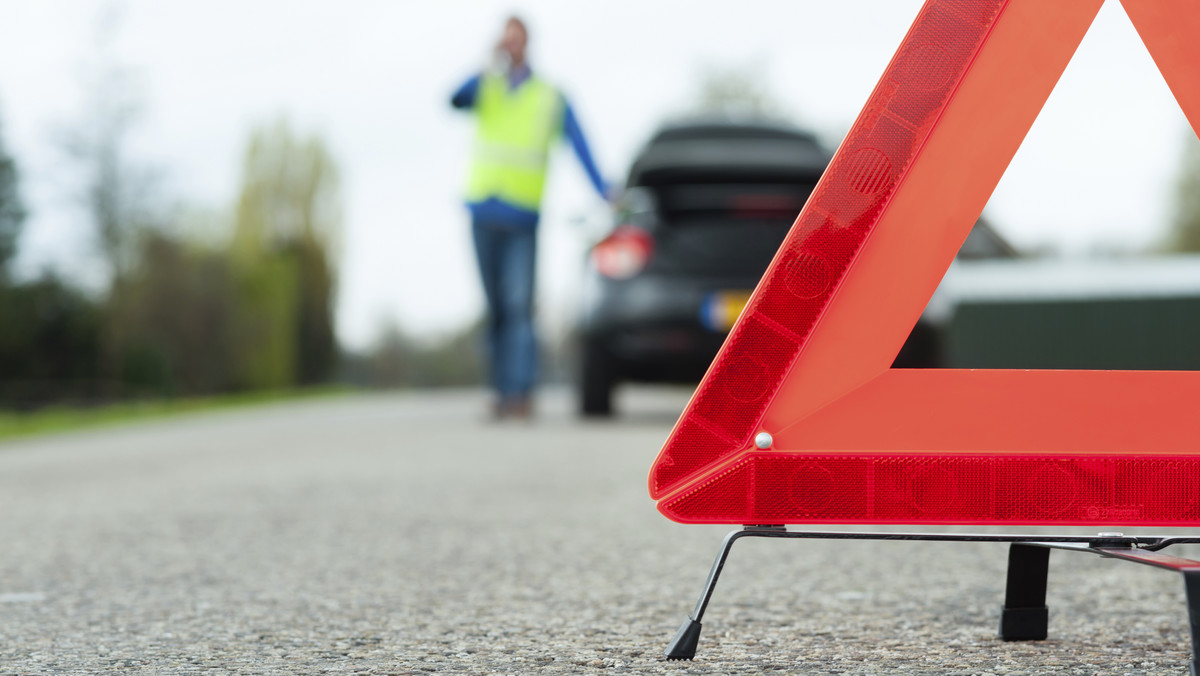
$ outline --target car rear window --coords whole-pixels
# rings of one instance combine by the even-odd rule
[[[780,183],[816,182],[830,160],[823,149],[811,141],[794,139],[786,140],[731,138],[713,138],[700,140],[659,142],[650,144],[639,156],[631,168],[627,182],[629,186],[663,186],[688,183]]]
[[[798,214],[814,188],[814,183],[794,184],[697,184],[662,186],[658,187],[658,202],[663,220],[670,225],[678,225],[708,221],[714,218],[742,221],[785,221],[788,225]]]

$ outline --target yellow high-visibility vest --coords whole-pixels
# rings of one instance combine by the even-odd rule
[[[475,203],[495,198],[514,206],[535,211],[539,210],[544,187],[550,146],[561,132],[563,120],[563,98],[556,89],[533,75],[510,92],[504,75],[489,72],[481,77],[474,108],[478,121],[476,144],[466,192],[466,201]]]

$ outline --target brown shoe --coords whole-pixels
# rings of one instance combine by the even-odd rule
[[[532,399],[527,395],[522,395],[509,398],[504,405],[504,416],[510,418],[527,421],[532,419],[533,414]]]
[[[517,395],[506,397],[497,397],[490,406],[488,419],[493,422],[501,422],[507,419],[529,421],[533,416],[532,398],[527,395]]]

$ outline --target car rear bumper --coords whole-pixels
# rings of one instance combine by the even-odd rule
[[[702,320],[704,305],[714,293],[751,290],[758,279],[684,279],[645,275],[626,281],[599,280],[595,295],[586,309],[581,328],[582,337],[591,348],[605,350],[623,379],[657,381],[695,381],[702,376],[724,340],[727,333],[706,327]]]

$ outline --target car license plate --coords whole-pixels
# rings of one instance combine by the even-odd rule
[[[709,294],[701,305],[700,312],[700,319],[702,324],[711,331],[724,333],[730,330],[747,303],[751,295],[751,291],[720,291]]]

